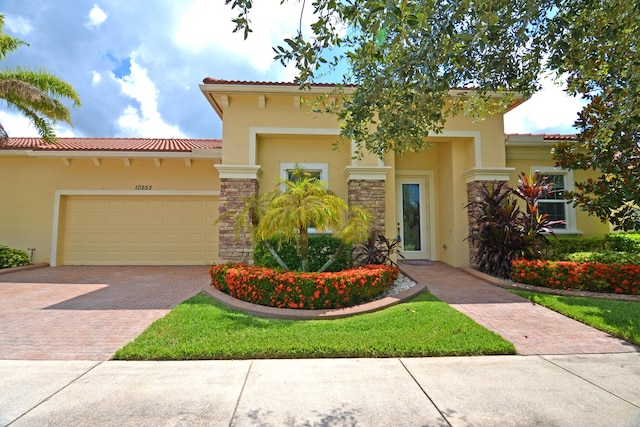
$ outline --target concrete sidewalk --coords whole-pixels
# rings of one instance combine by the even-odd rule
[[[23,426],[63,425],[68,426],[176,426],[458,426],[640,426],[640,353],[623,354],[555,356],[511,356],[391,359],[336,359],[150,362],[94,361],[0,361],[0,425]]]

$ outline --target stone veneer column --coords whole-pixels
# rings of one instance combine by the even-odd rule
[[[236,235],[233,213],[241,210],[245,205],[247,199],[257,196],[259,187],[258,175],[260,171],[260,166],[254,165],[214,165],[219,172],[220,180],[220,193],[219,214],[221,219],[218,223],[218,262],[251,262],[253,253],[251,238],[246,232]]]
[[[386,175],[390,168],[385,166],[372,167],[360,166],[349,166],[344,170],[348,181],[348,202],[349,206],[358,206],[369,211],[373,218],[372,226],[382,234],[385,235],[386,206],[385,202],[386,196],[385,188],[386,180]]]
[[[473,181],[467,183],[467,199],[469,203],[480,201],[479,190],[485,181]],[[467,209],[468,217],[468,226],[469,236],[476,228],[476,221],[474,220],[473,209],[470,205]],[[469,264],[472,266],[476,266],[478,265],[473,261],[477,253],[477,249],[478,245],[469,240]]]
[[[371,214],[373,219],[372,226],[383,235],[385,234],[385,181],[381,180],[357,180],[353,179],[348,181],[348,202],[349,206],[356,206],[367,209]]]
[[[253,253],[252,244],[250,237],[246,232],[241,232],[239,236],[236,234],[234,217],[231,216],[224,218],[225,214],[239,211],[244,207],[246,199],[257,196],[258,192],[258,181],[254,179],[226,179],[222,178],[220,188],[220,198],[219,211],[221,219],[218,224],[219,240],[219,259],[225,262],[229,261],[234,262],[249,262],[252,258]]]

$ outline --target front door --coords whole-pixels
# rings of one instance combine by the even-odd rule
[[[397,227],[397,232],[401,242],[401,253],[407,259],[429,259],[430,255],[428,249],[428,235],[429,231],[427,225],[427,177],[422,176],[420,177],[399,177],[397,180],[397,205],[398,211],[397,216],[398,220]]]

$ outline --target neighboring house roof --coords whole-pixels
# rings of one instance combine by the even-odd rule
[[[505,134],[505,138],[507,145],[528,145],[553,144],[554,142],[565,141],[571,141],[577,139],[575,134],[530,134]]]
[[[143,152],[191,152],[195,149],[199,150],[206,149],[221,149],[223,141],[216,139],[161,139],[139,138],[58,138],[55,143],[45,144],[41,138],[11,138],[4,144],[0,144],[0,149],[11,150],[56,151],[120,151]]]

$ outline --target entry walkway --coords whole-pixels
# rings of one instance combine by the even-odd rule
[[[612,336],[528,301],[499,287],[492,285],[473,275],[439,262],[435,262],[429,265],[412,265],[401,263],[400,268],[416,282],[427,285],[428,290],[437,297],[482,325],[495,332],[514,344],[518,353],[522,355],[555,355],[640,352],[639,348]]]

